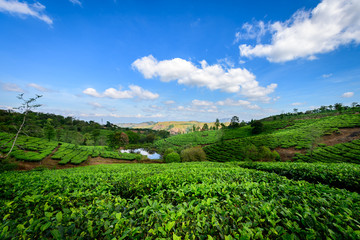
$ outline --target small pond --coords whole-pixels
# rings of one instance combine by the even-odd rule
[[[139,153],[139,154],[147,156],[150,159],[161,159],[161,155],[155,152],[156,151],[151,151],[140,148],[138,149],[133,149],[121,150],[122,153]]]

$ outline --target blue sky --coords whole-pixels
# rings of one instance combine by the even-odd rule
[[[339,102],[349,106],[353,102],[360,102],[360,4],[359,0],[245,1],[135,1],[107,0],[103,1],[73,0],[46,1],[0,0],[0,108],[7,109],[18,106],[21,102],[15,97],[24,91],[26,98],[39,94],[44,96],[37,101],[43,105],[38,111],[60,114],[86,120],[121,122],[163,121],[174,120],[196,120],[209,122],[236,115],[242,120],[257,119],[284,112],[292,112],[295,107],[301,111]]]

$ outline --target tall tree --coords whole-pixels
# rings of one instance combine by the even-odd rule
[[[237,116],[233,116],[231,119],[231,121],[229,127],[230,128],[235,128],[239,127],[239,118]]]
[[[47,122],[44,128],[45,135],[48,140],[50,141],[55,135],[55,129],[53,125],[52,124],[52,119],[48,118],[50,119],[47,119]]]
[[[218,130],[220,125],[220,122],[218,118],[217,118],[215,122],[215,126],[216,130]]]

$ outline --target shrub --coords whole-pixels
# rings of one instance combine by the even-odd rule
[[[264,146],[260,146],[262,147],[259,147],[259,154],[258,158],[259,160],[268,161],[273,161],[275,160],[275,156],[268,147]]]
[[[173,153],[169,153],[165,158],[165,162],[167,163],[176,162],[181,162],[180,157],[181,156],[177,153],[175,152],[171,152]]]
[[[167,148],[163,154],[163,159],[166,159],[167,155],[173,152],[174,152],[176,151],[172,148]]]
[[[275,150],[273,150],[273,154],[275,158],[275,161],[281,161],[281,158],[279,153]]]
[[[180,155],[181,157],[181,161],[184,162],[189,162],[202,161],[206,161],[206,155],[202,148],[198,147],[194,148],[190,148],[182,150]]]

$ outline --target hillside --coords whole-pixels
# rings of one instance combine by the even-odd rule
[[[104,146],[89,146],[73,144],[21,135],[8,161],[17,164],[18,170],[34,170],[25,172],[0,170],[0,180],[2,184],[0,191],[0,215],[4,216],[0,226],[0,239],[24,238],[71,239],[112,239],[116,238],[131,239],[290,239],[360,239],[360,231],[360,116],[358,108],[352,111],[291,115],[281,117],[275,116],[262,121],[261,133],[254,133],[254,124],[249,123],[240,127],[224,127],[218,130],[199,131],[171,136],[155,142],[154,147],[160,152],[181,156],[178,163],[169,163],[167,157],[151,162],[141,155],[114,151]],[[10,149],[13,133],[0,132],[1,151],[6,152]],[[206,157],[201,159],[189,157],[204,150]],[[143,163],[168,163],[164,164],[147,164]],[[183,162],[189,159],[196,162]],[[188,158],[184,158],[184,153],[188,154]],[[178,122],[168,122],[174,125]]]
[[[192,121],[166,121],[162,122],[154,122],[132,123],[119,123],[116,125],[123,128],[142,129],[161,130],[165,130],[170,132],[170,134],[175,135],[177,134],[190,132],[192,129],[194,125],[196,129],[197,128],[202,128],[205,123],[206,122]],[[207,123],[209,127],[213,127],[214,126],[214,122],[209,122],[211,123]],[[229,123],[225,123],[226,126]]]

